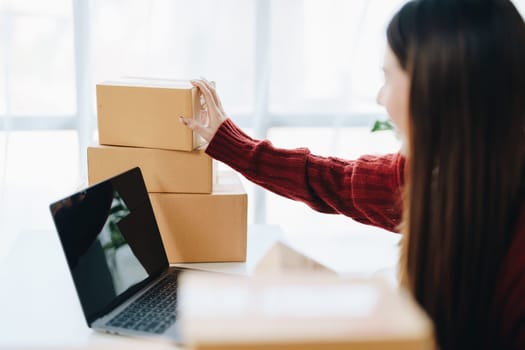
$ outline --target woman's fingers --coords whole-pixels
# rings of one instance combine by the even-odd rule
[[[202,123],[201,122],[191,118],[185,118],[181,116],[179,116],[179,121],[194,131],[201,136],[208,142],[210,142],[214,134],[214,131],[213,131],[207,126]]]
[[[204,104],[201,100],[201,109],[198,114],[191,118],[187,118],[179,117],[180,122],[184,124],[201,136],[209,143],[226,117],[224,111],[218,107],[216,101],[220,102],[216,93],[212,85],[208,82],[201,80],[194,80],[190,82],[200,90],[204,99]],[[211,92],[213,88],[215,95]]]
[[[212,109],[216,112],[218,108],[213,97],[211,92],[203,81],[199,80],[193,80],[195,81],[191,81],[191,83],[199,88],[204,96],[205,100],[208,110]]]
[[[210,123],[209,114],[207,110],[203,109],[201,109],[199,114],[199,120],[202,125],[202,126],[206,127],[210,125]]]
[[[201,76],[202,81],[206,84],[211,93],[214,98],[216,105],[223,111],[222,103],[221,102],[218,96],[216,91],[215,84],[210,82],[206,79],[202,77]]]

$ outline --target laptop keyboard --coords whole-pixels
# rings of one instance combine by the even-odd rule
[[[158,283],[151,288],[139,298],[112,319],[105,324],[109,326],[147,332],[152,333],[161,334],[174,323],[176,318],[177,286],[177,273],[171,273]]]

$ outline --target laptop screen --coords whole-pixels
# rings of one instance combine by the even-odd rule
[[[167,269],[169,265],[142,175],[139,168],[135,168],[72,195],[51,205],[51,211],[85,316],[89,325],[96,319],[118,305],[134,292]]]

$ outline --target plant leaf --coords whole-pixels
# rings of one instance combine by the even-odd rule
[[[391,120],[386,120],[382,121],[380,120],[376,120],[373,125],[371,132],[383,131],[388,130],[393,130],[394,128],[393,124],[392,124]]]

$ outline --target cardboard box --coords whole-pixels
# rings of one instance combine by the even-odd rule
[[[188,128],[179,122],[179,115],[188,118],[200,118],[200,93],[198,89],[185,80],[146,79],[140,78],[124,78],[119,80],[97,84],[96,88],[98,121],[99,143],[106,145],[128,146],[190,151],[203,144],[203,140]]]
[[[148,192],[171,192],[194,193],[211,193],[214,173],[212,159],[201,150],[197,150],[189,152],[130,147],[104,146],[92,146],[87,149],[88,167],[88,178],[89,184],[93,184],[136,166],[140,167],[143,175]]]
[[[329,274],[335,276],[337,273],[325,265],[308,256],[303,254],[292,247],[288,243],[281,241],[276,241],[256,265],[254,269],[254,275],[268,274],[275,275],[279,274],[302,273],[313,272],[317,274]]]
[[[218,179],[211,194],[150,193],[150,198],[162,238],[170,263],[195,262],[233,262],[246,260],[247,232],[247,195],[237,175],[231,172],[219,173]]]
[[[433,350],[433,328],[430,320],[406,291],[397,289],[381,279],[345,278],[323,274],[310,273],[306,274],[244,277],[183,272],[179,285],[179,309],[181,333],[190,348],[202,350],[211,349],[346,349]]]

